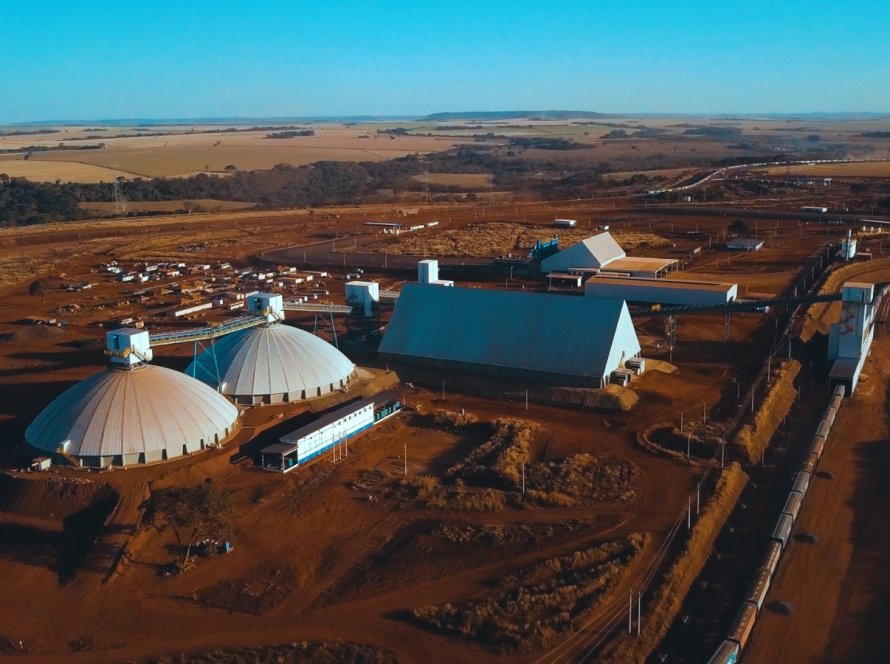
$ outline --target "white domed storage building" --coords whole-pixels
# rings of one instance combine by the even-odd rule
[[[50,454],[63,454],[86,467],[127,466],[168,460],[221,443],[236,431],[239,410],[213,389],[179,372],[145,363],[151,356],[147,331],[123,328],[106,334],[111,367],[69,388],[49,404],[27,428],[25,438],[32,447]]]
[[[199,355],[187,368],[186,373],[218,390],[238,404],[247,405],[286,403],[315,398],[346,388],[352,379],[356,367],[350,360],[331,344],[312,334],[280,323],[284,316],[282,296],[272,294],[258,294],[248,297],[248,307],[251,311],[263,313],[267,319],[267,324],[224,336]]]

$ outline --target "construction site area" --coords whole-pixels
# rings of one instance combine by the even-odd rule
[[[684,171],[673,187],[584,200],[431,203],[213,212],[67,222],[0,229],[0,567],[10,601],[0,604],[0,654],[50,662],[274,661],[288,652],[308,661],[397,662],[770,662],[875,660],[890,577],[873,559],[884,544],[885,490],[875,473],[886,468],[887,285],[890,281],[889,217],[850,205],[843,179],[757,164],[743,168]],[[226,529],[179,529],[156,497],[203,487],[225,494]],[[721,199],[693,198],[719,189]]]

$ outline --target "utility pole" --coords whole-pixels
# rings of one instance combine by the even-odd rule
[[[637,595],[637,636],[640,636],[641,624],[641,600],[642,592],[638,592]]]
[[[629,601],[628,624],[628,634],[631,635],[633,628],[632,624],[633,622],[633,590],[629,590]]]
[[[404,449],[404,477],[407,477],[407,444],[405,444]]]
[[[523,462],[522,467],[522,492],[524,495],[526,490],[525,471],[525,465]]]

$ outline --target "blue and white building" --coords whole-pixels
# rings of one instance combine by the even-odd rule
[[[260,453],[260,464],[265,469],[280,472],[287,472],[335,448],[398,412],[402,409],[402,399],[396,391],[388,391],[370,398],[353,401],[280,438],[278,443],[265,447]]]

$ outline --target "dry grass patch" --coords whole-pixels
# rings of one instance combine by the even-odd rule
[[[22,255],[20,256],[10,256],[0,259],[0,290],[8,288],[25,281],[31,281],[41,273],[56,270],[62,261],[49,258],[35,258]]]
[[[643,663],[663,639],[682,607],[683,602],[693,583],[700,574],[710,555],[717,537],[735,506],[748,478],[737,463],[732,463],[719,476],[714,494],[707,502],[680,554],[655,589],[646,603],[646,615],[642,622],[641,636],[629,636],[624,633],[614,639],[600,654],[597,660],[601,662]]]
[[[494,432],[491,438],[473,451],[462,461],[447,470],[447,476],[475,483],[486,482],[496,483],[506,488],[514,489],[520,485],[523,466],[529,464],[531,457],[531,447],[534,441],[541,432],[541,427],[535,423],[525,420],[509,418],[500,418],[494,422]]]
[[[143,664],[336,664],[396,664],[397,660],[394,654],[378,647],[349,641],[336,640],[334,641],[312,641],[294,642],[288,645],[234,648],[168,656],[157,659],[146,660]]]
[[[882,258],[874,260],[850,264],[837,269],[830,273],[819,290],[819,294],[824,294],[838,292],[844,283],[854,279],[859,275],[885,269],[890,269],[890,258]],[[800,335],[802,341],[807,342],[818,332],[827,333],[827,326],[831,321],[824,320],[832,309],[840,305],[833,302],[825,302],[812,304],[807,311]]]
[[[287,566],[280,568],[268,565],[255,578],[224,580],[212,586],[197,590],[194,597],[202,606],[226,609],[229,613],[238,612],[260,615],[273,608],[291,594],[295,580],[293,569]]]
[[[490,489],[478,490],[467,490],[459,480],[452,485],[443,485],[437,477],[426,475],[421,475],[399,481],[394,488],[395,497],[404,505],[418,509],[461,512],[495,512],[505,509],[506,499],[502,492]]]
[[[789,410],[796,396],[794,381],[800,370],[800,364],[795,360],[787,360],[773,373],[771,386],[756,412],[753,421],[744,424],[735,437],[734,442],[740,449],[746,461],[752,464],[759,463],[764,451]]]
[[[626,572],[631,562],[649,543],[648,535],[634,533],[625,539],[610,541],[565,556],[548,559],[523,572],[505,577],[491,597],[415,609],[413,613],[416,620],[431,627],[462,636],[483,641],[507,650],[531,651],[550,646],[575,629],[597,610],[610,591]]]
[[[460,412],[438,409],[433,415],[433,421],[438,427],[451,432],[455,432],[459,431],[465,427],[478,422],[478,417],[472,413]]]
[[[636,468],[627,460],[615,457],[605,457],[582,453],[557,461],[535,464],[528,467],[526,474],[527,496],[540,504],[554,506],[569,506],[584,502],[607,501],[628,503],[634,501],[637,495],[632,486],[637,474]]]

